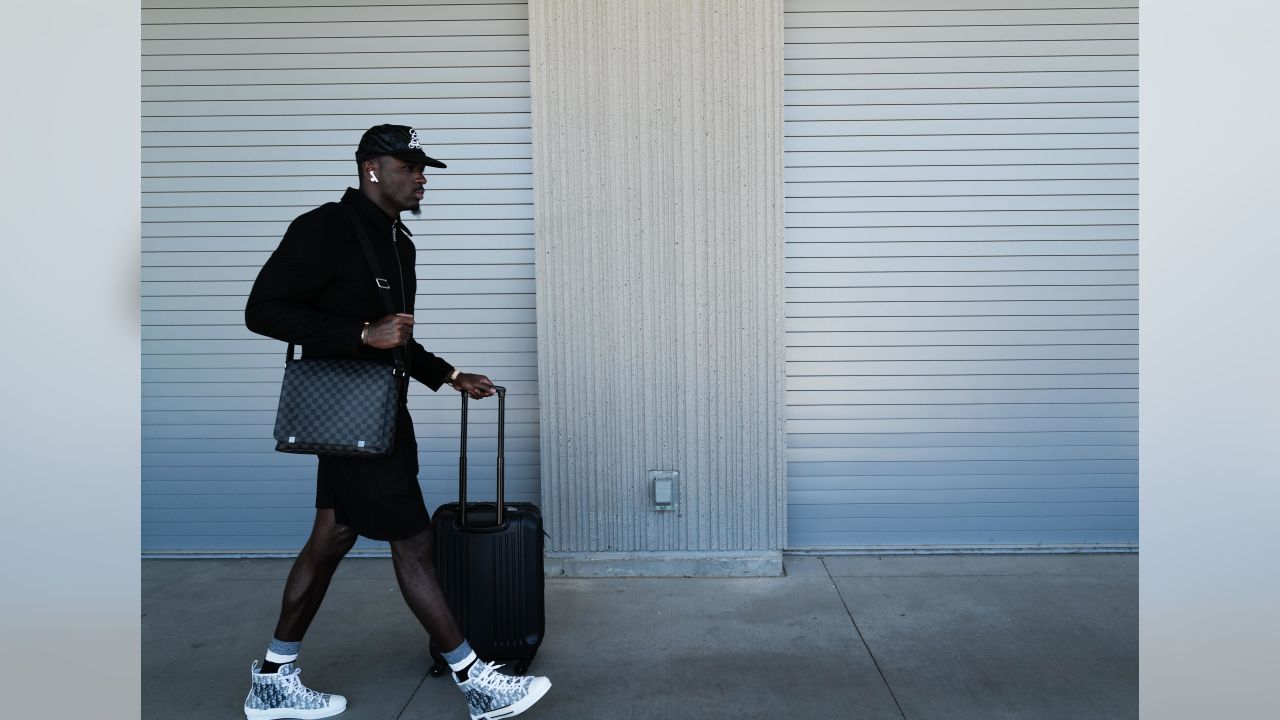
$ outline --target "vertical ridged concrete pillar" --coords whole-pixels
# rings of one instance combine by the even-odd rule
[[[542,490],[550,575],[780,575],[786,521],[784,446],[782,0],[630,0],[532,0],[530,14]],[[675,510],[654,510],[649,470],[679,471]]]

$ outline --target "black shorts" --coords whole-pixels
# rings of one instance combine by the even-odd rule
[[[359,535],[375,540],[390,541],[412,538],[430,527],[430,519],[417,478],[419,468],[416,442],[411,419],[406,407],[401,406],[397,419],[396,440],[392,452],[384,456],[365,458],[323,456],[319,458],[315,507],[334,509],[336,523],[353,528]]]

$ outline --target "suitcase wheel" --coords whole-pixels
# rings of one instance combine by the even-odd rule
[[[442,665],[438,664],[433,664],[429,672],[432,677],[441,677],[444,673],[445,669]]]

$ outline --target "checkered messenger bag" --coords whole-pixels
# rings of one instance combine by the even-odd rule
[[[286,353],[286,365],[274,431],[277,452],[343,456],[376,456],[388,454],[394,445],[398,397],[408,375],[404,348],[393,349],[394,365],[368,360],[341,358],[294,358],[294,344],[290,343]],[[383,276],[364,228],[348,207],[339,203],[352,222],[375,279]],[[376,282],[389,315],[395,312],[389,290]]]

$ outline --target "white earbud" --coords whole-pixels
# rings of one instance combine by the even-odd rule
[[[378,183],[379,181],[374,174],[375,173],[371,170],[370,169],[369,173],[371,181],[375,183]]]

